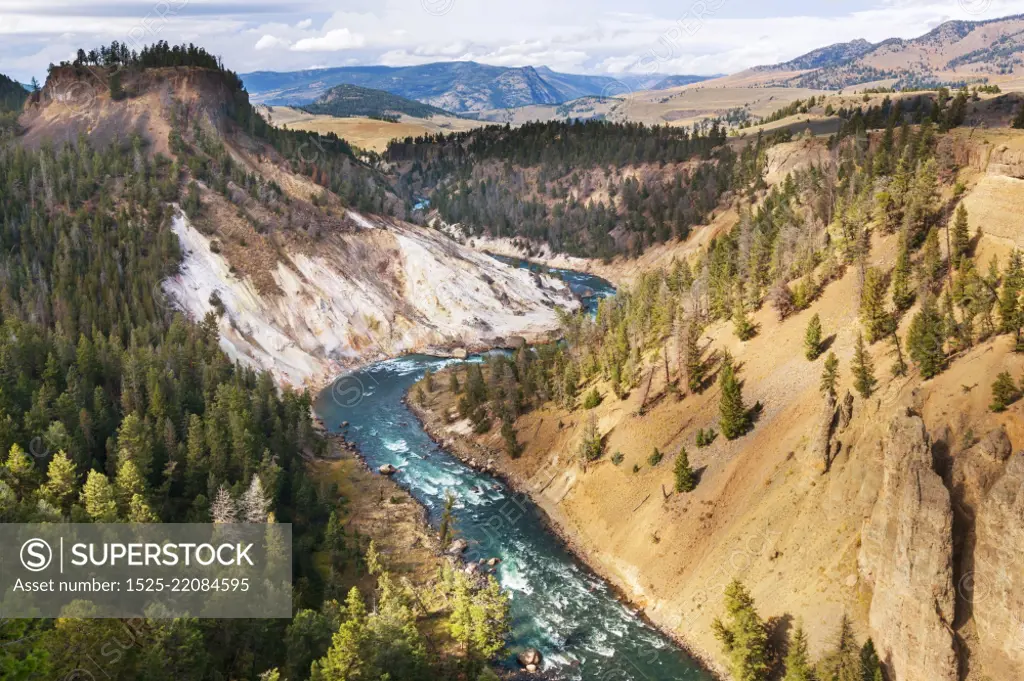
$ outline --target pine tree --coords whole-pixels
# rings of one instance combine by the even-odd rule
[[[746,341],[752,338],[756,335],[756,328],[749,318],[741,296],[737,294],[733,314],[734,332],[739,340]]]
[[[1021,327],[1024,326],[1024,313],[1022,313],[1021,292],[1024,287],[1024,261],[1020,252],[1015,249],[1011,254],[1003,278],[1003,283],[999,298],[1000,328],[1001,333],[1013,333],[1019,335]]]
[[[461,389],[456,372],[453,369],[450,373],[449,385],[449,389],[453,396],[459,393]]]
[[[699,323],[692,318],[686,326],[686,330],[684,354],[688,389],[693,393],[700,393],[705,377],[705,367],[700,345],[701,330]]]
[[[861,681],[882,681],[881,668],[881,663],[872,639],[868,638],[864,645],[862,646],[860,655],[861,665]]]
[[[805,356],[810,361],[814,361],[820,356],[821,352],[822,337],[823,331],[819,315],[815,313],[809,322],[805,334]]]
[[[227,488],[223,484],[219,487],[210,510],[211,519],[214,524],[227,524],[237,522],[237,508],[235,502]]]
[[[689,462],[687,450],[684,446],[680,452],[674,465],[674,470],[675,486],[676,492],[685,493],[692,491],[696,485],[696,476]]]
[[[993,399],[990,408],[993,412],[1004,412],[1006,408],[1020,397],[1020,391],[1009,372],[1003,371],[997,377],[992,386]]]
[[[238,511],[241,522],[256,524],[265,524],[270,511],[271,503],[265,494],[261,480],[258,475],[253,475],[249,487],[239,500]]]
[[[831,649],[819,665],[819,677],[832,681],[861,681],[861,669],[860,648],[857,644],[850,618],[845,613],[841,619],[838,630],[834,636]]]
[[[937,293],[944,271],[942,265],[941,250],[938,229],[932,228],[926,238],[921,257],[921,285],[927,290]]]
[[[905,233],[900,235],[899,250],[895,267],[893,271],[892,284],[892,302],[898,314],[905,312],[912,306],[915,298],[912,282],[912,263]]]
[[[893,364],[891,368],[891,372],[894,377],[901,377],[906,376],[908,369],[903,353],[899,336],[894,328],[890,336],[893,347],[891,354],[895,356]]]
[[[809,656],[807,638],[803,628],[799,622],[789,643],[787,654],[785,658],[785,675],[782,681],[814,681],[814,675]]]
[[[952,234],[952,242],[951,246],[952,250],[951,258],[953,264],[956,269],[961,269],[961,260],[968,255],[970,248],[970,235],[967,211],[965,205],[961,202],[955,214],[954,224]]]
[[[147,423],[134,412],[127,415],[122,422],[118,432],[117,440],[118,452],[118,466],[126,459],[131,459],[142,477],[146,479],[151,471],[153,453],[151,439],[149,435]]]
[[[15,442],[10,448],[4,467],[13,481],[15,490],[23,499],[35,485],[36,471],[32,460],[20,445]]]
[[[146,485],[135,464],[131,459],[124,459],[118,469],[114,484],[118,507],[122,515],[127,515],[133,497],[137,495],[145,495]]]
[[[911,358],[918,367],[923,378],[928,379],[933,377],[942,371],[945,365],[945,352],[944,347],[945,337],[944,320],[936,304],[934,297],[929,295],[924,300],[921,308],[912,321],[908,331],[908,349]]]
[[[714,634],[721,643],[729,662],[733,677],[737,681],[767,681],[770,671],[768,651],[768,640],[765,624],[757,612],[752,597],[747,589],[738,580],[734,580],[725,590],[726,621],[716,618],[713,623]]]
[[[580,459],[585,463],[595,461],[601,456],[603,446],[602,437],[598,429],[597,420],[596,416],[592,411],[587,415],[579,447],[579,453]]]
[[[44,490],[46,498],[65,513],[68,509],[68,505],[74,497],[77,487],[77,474],[73,463],[63,451],[58,451],[50,461],[47,471],[47,480]]]
[[[873,392],[877,382],[874,376],[873,362],[865,346],[862,334],[858,334],[853,361],[851,367],[854,378],[854,387],[864,399],[870,397]]]
[[[839,361],[834,352],[829,352],[825,362],[820,385],[820,391],[824,394],[836,397],[836,387],[839,375]]]
[[[106,476],[97,471],[91,470],[88,475],[80,496],[82,504],[86,512],[95,523],[111,523],[117,521],[117,505],[113,489]]]
[[[501,434],[505,447],[506,452],[509,457],[514,459],[519,457],[522,451],[522,446],[517,437],[517,433],[514,427],[512,419],[502,419]]]
[[[733,440],[745,434],[749,426],[749,416],[743,401],[741,385],[735,374],[735,369],[731,357],[726,355],[720,372],[719,385],[721,392],[719,409],[720,413],[720,425],[722,433],[728,440]]]
[[[160,520],[152,510],[149,505],[141,494],[135,494],[129,502],[126,517],[129,523],[158,523]]]
[[[865,274],[865,278],[861,297],[860,316],[866,332],[869,343],[874,343],[887,335],[891,322],[891,318],[885,308],[885,301],[888,284],[887,279],[884,274],[875,268],[868,268]]]

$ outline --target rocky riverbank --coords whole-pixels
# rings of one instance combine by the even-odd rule
[[[507,464],[508,460],[503,453],[491,449],[479,443],[467,432],[462,432],[445,418],[443,410],[449,407],[436,403],[424,405],[411,398],[422,381],[410,390],[405,401],[411,412],[417,417],[426,433],[440,446],[473,469],[484,472],[501,480],[516,493],[529,497],[542,512],[542,518],[548,531],[557,536],[568,550],[583,565],[609,585],[619,601],[628,605],[640,619],[666,636],[711,674],[720,679],[728,679],[728,673],[708,652],[696,646],[672,627],[651,617],[645,610],[645,604],[631,597],[629,587],[603,565],[591,551],[570,520],[555,503],[541,493],[545,484],[544,476],[525,476]]]

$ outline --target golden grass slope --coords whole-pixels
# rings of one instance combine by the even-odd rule
[[[426,119],[402,115],[397,123],[362,117],[339,118],[331,116],[310,114],[295,108],[279,106],[260,108],[269,114],[270,122],[276,126],[325,134],[333,132],[354,146],[379,153],[384,151],[391,140],[398,138],[415,137],[427,134],[458,132],[480,127],[483,123],[469,119],[437,116]]]

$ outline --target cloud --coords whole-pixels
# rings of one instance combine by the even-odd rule
[[[312,61],[333,66],[348,64],[406,64],[467,59],[505,66],[546,65],[560,71],[601,74],[655,71],[660,74],[718,74],[786,60],[823,45],[862,37],[875,42],[891,37],[914,38],[948,18],[977,20],[1020,12],[1020,0],[859,0],[847,3],[812,3],[807,0],[787,0],[769,5],[751,0],[644,0],[625,5],[619,0],[516,0],[515,11],[496,15],[493,0],[456,0],[452,10],[441,17],[428,13],[420,0],[346,0],[337,12],[311,0],[170,0],[150,6],[139,0],[0,0],[0,71],[21,81],[45,77],[47,63],[68,59],[80,47],[89,48],[146,32],[139,42],[197,43],[221,56],[229,67],[240,73],[269,69],[284,71],[307,68]]]
[[[277,48],[287,48],[290,44],[288,41],[278,37],[269,34],[265,34],[258,40],[254,46],[254,49],[258,51]]]
[[[325,35],[314,38],[304,38],[298,41],[290,48],[294,51],[307,52],[330,52],[362,47],[365,43],[365,39],[361,34],[353,33],[345,28],[328,31]]]

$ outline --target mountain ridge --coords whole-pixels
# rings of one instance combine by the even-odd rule
[[[289,72],[257,71],[242,75],[254,103],[300,106],[321,96],[334,85],[347,84],[376,89],[460,114],[539,104],[559,104],[586,96],[614,96],[630,90],[649,88],[663,83],[668,87],[705,80],[703,76],[688,75],[652,78],[628,75],[620,77],[560,73],[545,66],[502,67],[465,61],[461,62],[437,62],[415,66],[395,67],[378,65],[328,68]]]
[[[332,88],[311,103],[300,107],[305,111],[314,114],[321,114],[342,117],[364,116],[383,118],[391,118],[403,114],[418,118],[428,118],[435,115],[448,116],[452,114],[442,109],[381,90],[346,84],[340,84]]]
[[[768,84],[829,89],[841,89],[868,83],[891,86],[898,89],[940,85],[955,85],[1011,79],[1024,71],[1024,15],[1017,14],[995,19],[976,21],[950,20],[913,39],[891,38],[874,44],[862,39],[822,47],[781,63],[755,67],[747,72],[765,74]],[[778,79],[772,80],[769,74],[778,74]]]

